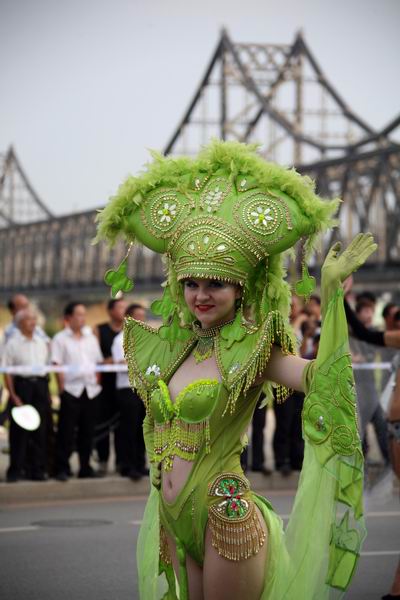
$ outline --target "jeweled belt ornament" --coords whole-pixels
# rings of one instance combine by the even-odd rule
[[[266,535],[260,523],[253,500],[244,498],[249,495],[250,489],[248,481],[236,473],[226,473],[219,476],[214,482],[209,485],[208,496],[220,498],[219,500],[209,506],[208,512],[210,529],[212,534],[212,544],[217,550],[220,555],[230,560],[237,561],[248,558],[258,553],[265,541]]]

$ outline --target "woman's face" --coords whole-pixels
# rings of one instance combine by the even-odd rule
[[[194,278],[184,280],[183,284],[184,288],[184,297],[188,307],[191,312],[201,324],[203,328],[212,327],[221,324],[234,318],[235,314],[235,300],[241,297],[241,291],[240,286],[211,279],[205,279]]]

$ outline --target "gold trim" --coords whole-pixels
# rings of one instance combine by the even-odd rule
[[[159,551],[160,561],[167,565],[171,565],[172,561],[169,548],[166,532],[162,524],[160,522],[160,530]]]
[[[219,499],[208,508],[209,526],[212,537],[212,545],[223,558],[233,561],[237,561],[249,558],[257,554],[265,542],[266,536],[257,513],[255,503],[250,499],[250,489],[248,480],[236,473],[221,473],[209,486],[208,495]],[[233,480],[234,486],[232,490],[226,486],[219,486],[223,480]],[[240,508],[236,516],[235,511],[238,510],[238,504]]]
[[[192,328],[195,334],[198,338],[206,338],[215,337],[220,331],[224,326],[232,324],[235,320],[235,316],[234,318],[219,325],[207,328],[202,328],[193,321]]]

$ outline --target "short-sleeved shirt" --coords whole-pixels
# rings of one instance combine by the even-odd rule
[[[111,348],[111,353],[114,363],[120,363],[124,360],[123,337],[123,332],[120,332],[114,339]],[[127,372],[116,372],[116,388],[119,389],[129,388],[130,386],[129,380]]]
[[[34,333],[31,339],[22,334],[18,328],[8,340],[4,347],[2,359],[2,365],[10,367],[13,366],[24,366],[35,367],[32,373],[21,374],[22,377],[27,377],[44,374],[41,368],[49,364],[49,346],[43,337]]]
[[[76,372],[73,371],[64,373],[64,390],[75,397],[80,397],[85,389],[89,398],[93,398],[100,393],[101,387],[97,382],[95,370],[95,365],[104,361],[97,338],[89,327],[82,328],[80,337],[75,336],[71,329],[67,327],[63,330],[54,336],[51,345],[51,361],[56,364],[76,367]]]

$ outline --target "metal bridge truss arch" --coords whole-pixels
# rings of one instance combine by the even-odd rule
[[[338,237],[347,244],[358,231],[371,231],[378,241],[379,249],[361,274],[365,281],[371,281],[385,289],[399,290],[400,277],[400,144],[396,142],[400,127],[400,116],[378,133],[351,110],[326,77],[301,35],[297,35],[292,45],[234,43],[224,30],[208,67],[182,119],[164,150],[165,154],[193,154],[212,137],[258,143],[265,158],[296,167],[299,171],[312,177],[322,197],[342,197],[339,214],[339,225],[324,241],[325,246]],[[26,190],[31,192],[31,206],[43,211],[34,223],[16,224],[16,211],[12,212],[6,201],[7,169],[0,174],[0,293],[5,294],[16,290],[74,292],[78,290],[102,289],[104,270],[118,264],[127,249],[120,243],[111,250],[104,244],[90,245],[95,233],[95,210],[55,219],[32,190],[12,150],[8,164],[14,160]],[[139,247],[133,250],[129,259],[129,268],[139,287],[158,283],[164,278],[161,257]],[[29,220],[21,208],[24,221]]]

